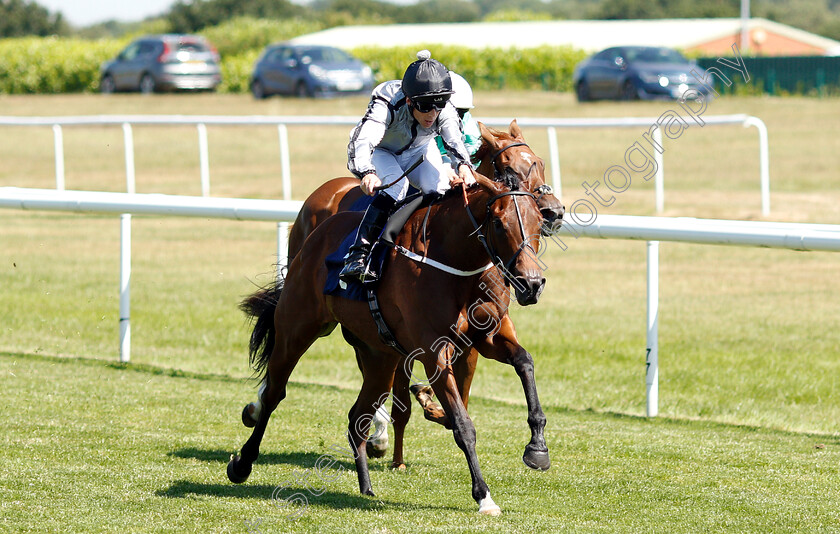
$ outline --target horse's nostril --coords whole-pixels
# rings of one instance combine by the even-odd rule
[[[560,219],[564,216],[565,211],[562,206],[558,208],[544,208],[540,210],[541,215],[545,220],[553,222],[554,221]]]

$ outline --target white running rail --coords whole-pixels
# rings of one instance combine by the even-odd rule
[[[572,220],[564,223],[563,230],[549,239],[547,246],[554,244],[564,249],[568,246],[565,242],[579,237],[644,240],[648,242],[647,349],[646,353],[647,415],[652,417],[658,415],[658,289],[659,241],[675,241],[691,243],[768,247],[812,251],[840,251],[840,225],[815,224],[609,215],[600,215],[584,224]],[[141,194],[70,191],[0,187],[0,208],[24,210],[48,210],[87,213],[122,213],[120,293],[120,361],[130,361],[130,324],[128,283],[130,272],[130,228],[124,221],[133,214],[214,217],[244,220],[293,221],[301,206],[301,202],[278,200],[233,199]],[[278,239],[278,262],[286,256],[285,239]],[[286,229],[278,224],[278,234],[284,233]]]

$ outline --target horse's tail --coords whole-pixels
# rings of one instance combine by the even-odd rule
[[[261,289],[246,298],[240,303],[239,307],[249,318],[255,324],[249,342],[249,353],[250,365],[258,375],[262,375],[267,365],[273,350],[275,338],[274,315],[280,294],[285,281],[281,278],[268,286]]]

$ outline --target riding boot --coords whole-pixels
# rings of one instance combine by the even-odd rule
[[[370,270],[367,266],[369,253],[373,244],[379,236],[391,213],[395,201],[387,195],[379,194],[367,209],[360,224],[353,244],[350,248],[346,257],[344,267],[339,274],[339,278],[346,283],[355,280],[365,282],[376,281],[378,274]]]

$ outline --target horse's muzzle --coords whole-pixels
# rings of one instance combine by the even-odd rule
[[[546,280],[539,271],[538,273],[529,274],[515,277],[513,284],[517,301],[522,306],[526,306],[536,304],[544,288]]]

